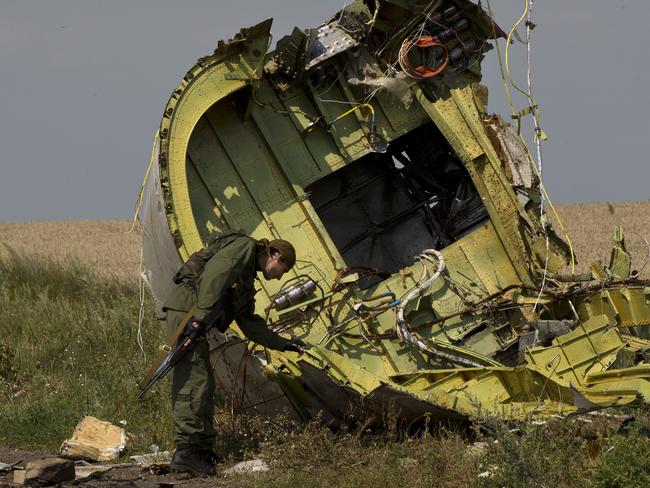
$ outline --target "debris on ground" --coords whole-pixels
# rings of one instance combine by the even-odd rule
[[[85,481],[98,478],[102,476],[105,473],[113,469],[114,466],[110,465],[96,465],[89,464],[85,465],[75,465],[75,481]]]
[[[73,461],[59,458],[48,458],[44,459],[27,462],[24,469],[15,469],[13,480],[15,484],[24,485],[43,486],[54,485],[70,481],[75,480],[75,466]]]
[[[152,453],[140,455],[134,455],[129,457],[130,461],[136,464],[144,466],[148,466],[156,464],[168,464],[171,460],[172,455],[170,451],[161,451],[163,452]]]
[[[23,461],[18,461],[11,464],[0,462],[0,473],[9,472],[15,470],[17,465],[21,463]]]
[[[114,425],[109,422],[100,420],[91,416],[86,416],[76,426],[71,438],[64,441],[60,450],[60,454],[65,457],[73,459],[83,459],[103,462],[117,459],[126,446],[127,440],[125,429]]]
[[[241,474],[247,474],[261,472],[265,472],[269,470],[269,467],[266,462],[260,459],[252,459],[254,460],[243,461],[223,471],[223,474],[227,476]]]

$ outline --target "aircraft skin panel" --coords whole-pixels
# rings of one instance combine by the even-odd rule
[[[570,247],[554,231],[546,216],[540,218],[539,178],[516,131],[496,115],[487,115],[487,89],[480,85],[480,61],[503,33],[477,4],[467,0],[442,0],[427,6],[407,0],[354,1],[321,27],[295,30],[268,53],[271,20],[243,30],[192,66],[167,102],[161,123],[156,205],[166,215],[166,252],[148,239],[145,258],[166,254],[172,241],[181,260],[203,247],[213,231],[241,228],[255,238],[284,238],[295,244],[298,262],[284,282],[260,282],[256,312],[267,317],[271,328],[287,336],[300,338],[312,347],[302,356],[257,349],[243,359],[244,348],[233,347],[214,370],[242,405],[268,404],[261,414],[289,407],[302,421],[318,415],[339,426],[348,410],[363,405],[377,413],[384,401],[399,401],[403,418],[465,419],[480,414],[498,414],[508,418],[561,415],[610,405],[642,406],[650,401],[650,282],[641,281],[633,270],[621,227],[615,233],[610,264],[595,263],[587,275],[572,275]],[[245,391],[229,371],[237,362],[251,361],[249,387]],[[285,296],[292,285],[304,285],[284,307],[275,298]],[[154,295],[165,287],[152,281]]]
[[[170,227],[180,245],[179,252],[184,260],[193,252],[203,244],[193,216],[190,199],[189,186],[187,182],[187,172],[185,166],[187,148],[192,131],[207,109],[220,99],[242,87],[244,82],[225,79],[225,68],[222,64],[209,72],[200,78],[193,84],[187,87],[175,108],[175,113],[179,113],[168,130],[162,129],[159,136],[164,140],[168,137],[167,151],[165,155],[169,164],[162,177],[168,179],[167,185],[171,190],[174,219],[170,219]],[[223,84],[216,83],[213,77],[221,80]]]
[[[187,178],[188,184],[192,189],[192,209],[193,215],[200,233],[206,235],[215,231],[224,231],[229,228],[224,219],[220,202],[214,196],[213,191],[207,184],[202,174],[197,171],[192,159],[188,155],[187,162]]]

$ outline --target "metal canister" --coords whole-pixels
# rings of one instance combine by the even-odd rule
[[[278,294],[273,301],[272,307],[279,310],[299,303],[306,297],[315,291],[316,287],[316,283],[312,279],[308,278],[293,285],[292,285]]]

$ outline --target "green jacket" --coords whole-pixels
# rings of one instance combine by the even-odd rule
[[[180,283],[166,300],[162,310],[189,311],[193,304],[197,303],[197,309],[194,315],[196,319],[217,327],[221,331],[225,331],[234,320],[248,339],[271,349],[282,351],[291,341],[283,338],[269,329],[263,318],[254,313],[255,302],[254,297],[255,292],[254,283],[256,276],[256,241],[250,237],[238,236],[229,242],[205,263],[205,267],[196,283],[196,289],[189,283]]]

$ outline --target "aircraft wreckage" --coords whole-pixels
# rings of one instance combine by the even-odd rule
[[[237,411],[267,414],[287,409],[303,421],[317,416],[335,426],[360,404],[369,412],[393,403],[403,418],[461,419],[488,413],[513,418],[570,413],[608,406],[635,406],[650,403],[650,286],[633,272],[621,229],[616,229],[610,265],[595,263],[586,275],[569,274],[572,252],[540,213],[539,178],[517,129],[487,112],[487,89],[480,84],[480,62],[496,38],[505,35],[479,6],[468,1],[356,0],[318,28],[292,31],[269,52],[271,19],[244,30],[190,68],[164,108],[145,207],[143,245],[146,276],[155,298],[161,302],[173,285],[172,276],[189,255],[205,246],[214,232],[240,228],[255,238],[284,238],[295,244],[299,258],[287,282],[259,282],[256,309],[277,332],[300,338],[312,347],[302,356],[266,350],[247,343],[233,323],[227,334],[211,333],[211,358],[218,386]]]

